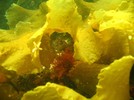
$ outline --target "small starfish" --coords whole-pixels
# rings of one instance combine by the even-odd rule
[[[38,51],[43,49],[41,48],[40,47],[41,42],[38,43],[34,42],[33,41],[34,47],[32,51],[32,53],[36,53],[34,52]]]

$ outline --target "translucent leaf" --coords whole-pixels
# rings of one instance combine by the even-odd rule
[[[116,60],[111,64],[107,67],[101,70],[101,71],[98,77],[99,78],[99,82],[97,86],[97,92],[93,98],[91,99],[94,100],[128,100],[130,99],[129,88],[129,79],[130,71],[134,63],[134,57],[130,56],[126,56],[118,60]]]
[[[77,8],[76,4],[75,4],[74,0],[59,0],[58,2],[54,0],[49,0],[47,3],[47,5],[49,9],[49,13],[47,15],[47,22],[48,26],[47,24],[48,31],[57,31],[55,30],[60,31],[62,31],[67,32],[71,34],[75,34],[77,28],[81,23],[82,18],[81,17],[78,13],[76,8]]]
[[[22,7],[16,4],[12,4],[10,8],[8,9],[6,13],[6,17],[8,21],[9,22],[7,22],[10,28],[13,29],[15,28],[17,24],[21,21],[21,22],[25,22],[28,23],[26,22],[32,23],[27,26],[33,28],[31,29],[38,28],[44,25],[45,21],[46,17],[45,18],[46,12],[47,12],[47,8],[45,4],[46,3],[43,3],[40,9],[34,10],[29,10]],[[44,8],[42,6],[46,7],[46,9],[42,9],[45,10],[46,10],[46,11],[42,11],[42,10],[41,8]],[[44,21],[42,21],[43,19]]]
[[[17,73],[21,74],[24,73],[28,73],[32,71],[34,68],[35,70],[35,67],[30,59],[32,59],[31,57],[31,53],[27,45],[27,42],[31,35],[29,32],[26,36],[26,33],[25,35],[11,41],[1,42],[0,45],[0,65],[9,70],[13,70],[18,72]],[[15,36],[11,35],[8,34],[7,36],[10,40],[11,39]],[[7,37],[3,38],[6,39],[6,38]]]
[[[88,62],[90,64],[94,63],[96,61],[100,58],[102,52],[101,48],[102,50],[101,46],[102,48],[101,43],[102,42],[98,39],[97,38],[94,33],[90,26],[86,24],[87,25],[84,25],[80,28],[79,29],[76,36],[75,47],[74,46],[75,52],[74,57],[79,60],[81,60],[85,62]],[[84,27],[85,26],[87,27]]]
[[[71,89],[67,88],[67,87],[52,83],[48,83],[44,86],[39,86],[33,90],[29,91],[23,95],[22,99],[20,100],[87,100],[86,98],[77,93]]]

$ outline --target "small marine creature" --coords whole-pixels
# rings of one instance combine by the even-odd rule
[[[50,67],[51,75],[51,79],[55,79],[60,80],[64,77],[67,76],[67,75],[70,70],[74,65],[73,51],[74,49],[73,45],[74,43],[73,39],[69,33],[65,32],[59,33],[60,32],[55,32],[51,34],[50,38],[50,42],[51,46],[57,54],[57,55],[52,63]]]
[[[66,76],[67,76],[68,72],[74,67],[74,61],[73,54],[70,50],[66,49],[63,53],[59,54],[60,55],[56,57],[53,62],[52,65],[51,70],[52,70],[51,74],[52,72],[51,77],[52,79],[57,78],[59,80]]]

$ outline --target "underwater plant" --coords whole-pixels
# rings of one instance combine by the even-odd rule
[[[134,98],[134,28],[134,0],[113,0],[111,1],[103,0],[38,0],[40,1],[34,0],[18,0],[18,2],[12,4],[7,10],[5,14],[9,28],[10,29],[0,29],[0,95],[0,99],[5,100],[130,100]]]

